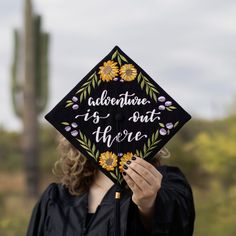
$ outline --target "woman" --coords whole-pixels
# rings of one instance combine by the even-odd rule
[[[54,183],[50,184],[41,196],[34,208],[28,228],[27,236],[36,236],[41,235],[56,236],[69,236],[78,235],[99,236],[114,235],[114,218],[113,220],[115,186],[113,182],[100,171],[93,167],[91,163],[63,137],[61,137],[59,146],[62,155],[59,160],[55,163],[54,174],[61,176],[61,183]],[[121,192],[122,198],[121,197],[120,208],[121,236],[143,236],[147,235],[164,236],[191,236],[193,232],[195,215],[192,191],[186,179],[180,170],[176,167],[160,165],[160,159],[169,155],[168,151],[164,148],[156,155],[151,164],[141,158],[133,156],[131,160],[126,163],[123,168],[123,175],[127,185]]]

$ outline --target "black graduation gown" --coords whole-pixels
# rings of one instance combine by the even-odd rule
[[[114,210],[115,206],[114,201],[116,186],[114,185],[110,188],[103,198],[94,215],[86,227],[86,220],[88,201],[88,192],[79,197],[70,195],[65,187],[58,183],[51,183],[43,193],[34,207],[29,225],[28,224],[27,236],[101,236],[114,235]],[[183,174],[177,167],[163,165],[157,168],[163,176],[162,185],[157,195],[155,206],[155,214],[152,220],[151,234],[148,234],[141,222],[137,206],[133,203],[131,198],[132,194],[131,190],[126,189],[122,190],[120,209],[121,236],[143,236],[147,235],[156,236],[191,236],[193,233],[195,214],[192,192],[191,188]]]

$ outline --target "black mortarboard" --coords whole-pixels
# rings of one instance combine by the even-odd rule
[[[105,174],[114,182],[122,187],[124,181],[121,173],[123,170],[123,164],[134,155],[139,156],[150,162],[153,157],[175,134],[191,117],[171,96],[167,93],[140,67],[117,46],[103,59],[45,116],[45,117],[59,132],[85,156],[89,159]]]

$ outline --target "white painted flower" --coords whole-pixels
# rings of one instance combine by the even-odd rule
[[[160,110],[165,110],[165,106],[163,105],[161,105],[157,108]]]
[[[73,110],[77,110],[79,107],[79,105],[78,104],[74,104],[72,107]]]
[[[70,126],[66,126],[65,129],[68,133],[71,129],[71,127]]]
[[[164,136],[167,134],[167,131],[163,128],[160,129],[160,133],[163,137]]]
[[[166,101],[165,104],[165,106],[171,106],[172,104],[172,102],[170,101]]]
[[[72,99],[73,102],[77,102],[78,100],[79,99],[75,96],[73,96]]]
[[[166,126],[167,129],[172,129],[173,128],[173,124],[171,123],[167,123]]]
[[[167,99],[163,96],[159,96],[158,99],[159,102],[165,102],[166,100]]]
[[[75,137],[78,135],[78,131],[77,130],[73,130],[71,133],[72,136]]]
[[[78,127],[77,123],[73,122],[71,125],[73,128],[77,128]]]

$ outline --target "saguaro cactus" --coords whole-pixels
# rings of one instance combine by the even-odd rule
[[[49,34],[41,31],[41,17],[33,12],[31,0],[25,0],[24,13],[24,31],[14,30],[14,55],[12,67],[12,100],[15,113],[23,121],[23,135],[22,140],[24,156],[24,163],[28,193],[31,196],[38,196],[39,174],[39,154],[38,121],[38,116],[44,109],[48,100],[48,56]]]

